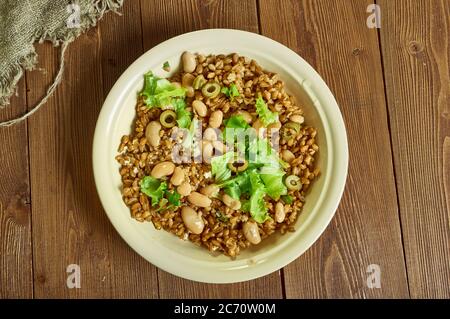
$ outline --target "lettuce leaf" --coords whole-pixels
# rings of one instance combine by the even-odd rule
[[[280,169],[265,166],[260,169],[261,178],[266,188],[268,194],[271,198],[275,200],[279,200],[280,196],[287,194],[287,188],[283,182],[283,176],[286,174]]]
[[[291,205],[293,202],[293,197],[290,195],[285,195],[281,196],[281,198],[285,204]]]
[[[281,161],[277,153],[271,146],[267,139],[254,138],[250,143],[248,150],[248,154],[249,162],[252,166],[259,167],[266,166],[276,168],[280,167]]]
[[[167,188],[167,184],[165,181],[161,181],[157,179],[150,176],[145,176],[140,182],[140,188],[141,192],[145,194],[151,198],[151,202],[152,206],[153,206],[157,205],[164,196],[164,194]]]
[[[261,96],[261,94],[257,99],[255,104],[256,110],[257,113],[260,120],[262,121],[263,125],[267,127],[269,125],[278,121],[278,114],[279,113],[270,111],[268,107]]]
[[[166,192],[167,197],[168,201],[169,204],[174,206],[177,207],[181,205],[181,200],[180,202],[181,196],[178,192],[174,190],[173,192],[167,191]]]
[[[174,100],[173,100],[172,104],[173,104],[175,111],[177,115],[177,121],[178,127],[183,128],[189,128],[191,124],[192,118],[192,113],[186,110],[186,105],[185,101],[179,98]]]
[[[232,101],[234,100],[234,98],[239,96],[240,95],[239,91],[234,83],[232,84],[231,84],[229,88],[225,87],[222,88],[221,91],[224,94]]]
[[[266,189],[258,173],[254,170],[249,173],[249,177],[251,186],[251,195],[249,201],[249,206],[250,214],[256,222],[261,223],[265,222],[269,218],[268,214],[268,210],[265,204],[264,198],[266,194]]]
[[[177,87],[170,83],[167,79],[163,79],[156,76],[150,71],[144,75],[144,88],[140,94],[145,97],[144,102],[147,106],[152,107],[158,107],[165,106],[171,104],[173,98],[184,98],[186,92],[185,88]]]
[[[228,167],[227,164],[233,161],[235,156],[235,152],[229,152],[219,156],[213,157],[211,160],[211,169],[212,175],[215,179],[218,182],[222,182],[229,179],[231,176],[231,171]]]
[[[251,187],[248,172],[246,171],[244,172],[239,174],[235,177],[226,181],[221,184],[218,185],[219,187],[224,188],[225,193],[232,197],[236,199],[240,199],[241,195],[246,193],[250,193],[251,189]]]
[[[250,127],[250,126],[244,119],[242,115],[234,115],[229,118],[225,120],[224,121],[225,127],[228,128],[241,128],[245,129]]]

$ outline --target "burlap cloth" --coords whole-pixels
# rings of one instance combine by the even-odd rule
[[[39,103],[32,108],[29,112],[15,119],[11,119],[4,122],[0,122],[0,126],[8,126],[24,119],[39,109],[53,92],[60,81],[64,66],[64,54],[69,43],[87,29],[95,25],[105,12],[119,9],[122,5],[123,0],[75,0],[71,1],[65,0],[0,0],[0,108],[7,105],[11,96],[15,91],[18,82],[23,75],[25,70],[32,70],[37,64],[37,55],[34,48],[34,42],[50,41],[56,46],[61,46],[61,56],[59,70],[53,82],[49,87],[46,94]]]

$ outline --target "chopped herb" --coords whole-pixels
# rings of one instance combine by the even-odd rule
[[[167,188],[167,184],[165,181],[161,181],[157,179],[150,176],[145,176],[140,182],[140,188],[141,192],[145,194],[151,198],[151,202],[152,206],[156,206],[163,199],[164,193]]]
[[[281,198],[285,204],[291,205],[293,202],[293,197],[290,195],[285,195],[281,196]]]
[[[166,195],[168,200],[168,203],[173,206],[177,207],[181,205],[181,200],[180,202],[181,196],[177,191],[169,192],[171,191],[166,191]]]
[[[220,221],[224,223],[228,222],[229,218],[223,214],[224,213],[218,211],[217,213],[216,211],[216,218]]]
[[[260,120],[262,121],[263,125],[267,127],[269,125],[278,121],[278,114],[279,113],[270,111],[268,107],[261,96],[260,94],[256,101],[255,108],[256,106],[256,111],[258,114]]]
[[[167,72],[170,72],[171,68],[170,69],[170,65],[168,61],[164,62],[163,66],[163,70]]]
[[[232,102],[234,99],[234,98],[239,96],[240,94],[238,89],[234,83],[229,86],[231,87],[223,87],[221,90],[221,92],[227,96]]]

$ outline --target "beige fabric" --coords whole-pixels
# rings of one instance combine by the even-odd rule
[[[34,42],[50,41],[56,46],[61,45],[61,58],[59,71],[53,83],[49,88],[46,95],[31,111],[16,119],[0,122],[0,126],[8,126],[24,119],[39,109],[53,92],[61,79],[64,65],[64,53],[68,44],[84,31],[90,27],[94,26],[107,10],[118,10],[122,5],[123,0],[75,0],[71,1],[57,0],[0,0],[0,107],[7,105],[11,96],[14,92],[18,82],[23,75],[24,70],[32,70],[35,66],[38,58],[34,48]]]

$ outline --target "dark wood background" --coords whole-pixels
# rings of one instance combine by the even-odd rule
[[[125,0],[122,16],[109,13],[99,24],[70,45],[66,59],[67,64],[63,81],[47,105],[27,121],[9,128],[0,128],[0,281],[0,298],[90,298],[94,297],[181,298],[227,297],[242,298],[383,298],[450,298],[450,45],[450,0],[375,0],[381,9],[381,29],[369,29],[366,25],[370,0],[208,0]],[[92,140],[97,117],[105,97],[117,78],[137,57],[157,44],[176,35],[193,30],[216,27],[242,29],[269,36],[295,50],[321,74],[335,95],[344,116],[349,138],[350,164],[346,188],[342,201],[334,219],[318,242],[302,256],[280,271],[253,281],[229,285],[201,284],[178,278],[154,267],[131,250],[113,229],[100,204],[94,184],[91,161]],[[21,113],[35,104],[44,93],[58,67],[59,49],[45,44],[37,46],[39,66],[47,72],[27,72],[10,107],[0,110],[0,118],[5,119]],[[70,264],[79,264],[81,268],[81,289],[68,289],[66,267]],[[381,289],[368,289],[366,268],[370,263],[381,266]]]

